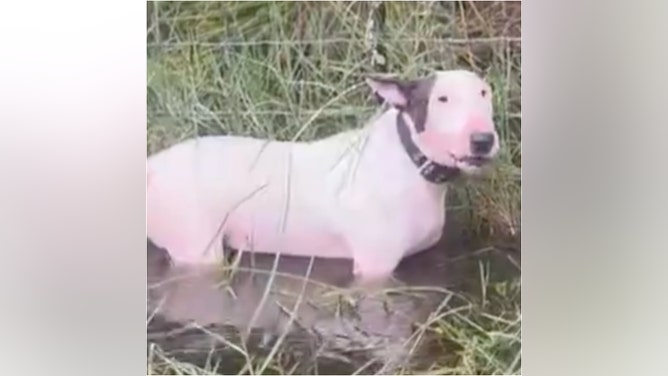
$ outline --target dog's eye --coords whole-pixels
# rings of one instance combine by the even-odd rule
[[[446,96],[440,96],[438,99],[439,101],[444,103],[448,102],[448,97]]]
[[[481,95],[482,97],[486,97],[487,93],[488,92],[484,89],[482,90],[481,91]]]

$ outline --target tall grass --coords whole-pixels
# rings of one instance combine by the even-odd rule
[[[381,71],[411,78],[438,69],[466,68],[476,70],[492,84],[495,94],[496,121],[502,144],[502,151],[498,162],[487,177],[455,184],[456,202],[468,219],[468,228],[480,237],[517,239],[520,233],[521,143],[519,3],[389,2],[374,8],[371,2],[162,2],[148,4],[147,20],[148,66],[148,135],[147,150],[150,154],[186,138],[210,134],[250,135],[274,139],[292,139],[301,130],[299,140],[309,140],[360,126],[377,108],[362,80],[364,74]],[[474,296],[469,299],[467,309],[437,318],[427,330],[437,333],[444,356],[433,359],[430,365],[409,371],[450,374],[465,373],[519,373],[519,330],[521,319],[519,308],[519,277],[497,283],[482,281],[479,288],[489,290],[483,298]],[[162,360],[174,372],[203,372],[195,367]],[[160,358],[159,349],[150,353],[154,360]],[[373,50],[380,52],[381,59],[372,57]]]

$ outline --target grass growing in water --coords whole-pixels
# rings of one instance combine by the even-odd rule
[[[494,86],[496,119],[503,147],[497,165],[488,177],[455,184],[456,198],[452,203],[467,220],[468,228],[476,237],[489,239],[492,245],[500,240],[516,242],[520,235],[521,144],[519,3],[386,3],[373,11],[370,3],[331,2],[325,3],[293,2],[148,3],[147,22],[148,64],[148,152],[152,153],[194,135],[219,134],[247,135],[285,140],[299,136],[299,140],[310,140],[361,126],[377,108],[362,81],[365,74],[382,70],[411,78],[438,69],[466,68],[478,71]],[[493,277],[493,266],[481,264],[470,272],[476,287],[467,289],[467,294],[435,314],[421,332],[430,334],[428,346],[433,357],[426,363],[407,369],[405,373],[474,374],[500,374],[519,373],[521,321],[519,272],[509,277]],[[203,369],[162,356],[160,349],[150,348],[149,353],[149,373],[210,373]],[[266,364],[265,373],[290,373],[281,364],[279,352],[273,359],[254,359],[251,354],[243,354],[247,360],[244,372],[256,373],[258,364]],[[383,57],[372,62],[371,53],[374,43]],[[372,14],[375,22],[370,34],[368,25]]]

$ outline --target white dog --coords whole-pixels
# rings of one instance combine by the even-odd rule
[[[345,132],[312,142],[282,142],[235,136],[211,136],[187,140],[151,156],[147,163],[147,237],[158,246],[166,249],[176,264],[211,263],[222,259],[223,243],[240,251],[352,259],[356,278],[363,281],[389,277],[402,258],[430,247],[441,238],[445,220],[445,194],[447,182],[459,174],[475,173],[499,152],[499,139],[494,127],[491,87],[475,73],[461,70],[439,72],[410,82],[391,78],[369,77],[366,82],[388,105],[361,129]]]

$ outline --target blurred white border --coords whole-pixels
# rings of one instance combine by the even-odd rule
[[[0,11],[0,208],[1,243],[0,312],[0,362],[4,370],[85,372],[111,371],[115,374],[143,374],[146,370],[146,331],[145,174],[146,138],[146,2],[9,2]]]
[[[666,67],[667,3],[573,1],[569,2],[525,1],[522,8],[523,84],[522,90],[523,130],[523,265],[523,375],[649,374],[668,375],[668,363],[664,362],[667,335],[666,286],[666,233],[667,228],[665,147],[661,145],[666,139]]]

